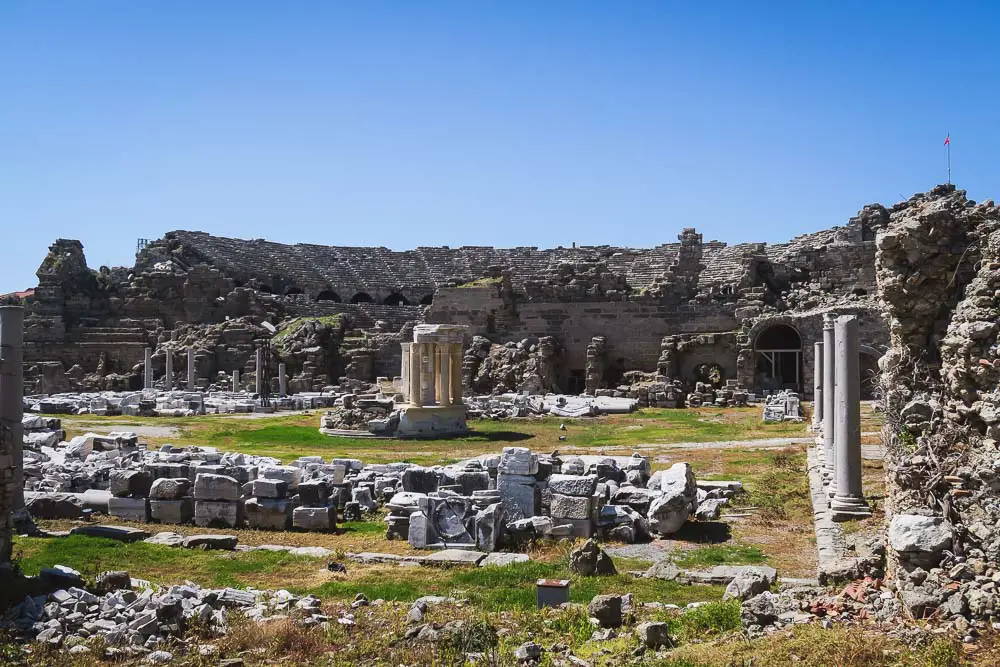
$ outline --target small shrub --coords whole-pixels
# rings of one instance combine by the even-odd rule
[[[740,603],[734,600],[728,601],[711,602],[686,611],[674,620],[677,625],[677,634],[684,640],[714,636],[737,630],[741,627],[740,612]]]

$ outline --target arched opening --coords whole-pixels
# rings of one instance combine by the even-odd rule
[[[264,293],[271,294],[273,294],[273,291],[271,287],[267,285],[260,285],[257,287],[257,291]]]
[[[371,303],[375,300],[368,294],[364,292],[360,292],[351,297],[350,303],[354,304],[365,303]]]
[[[386,297],[383,301],[383,305],[394,306],[409,305],[409,301],[400,293],[393,293]]]
[[[316,301],[330,301],[334,302],[341,303],[342,301],[338,294],[332,290],[322,290],[316,297]]]
[[[433,294],[428,294],[421,298],[419,302],[420,305],[431,305],[433,302]]]
[[[290,287],[285,290],[285,296],[298,295],[305,293],[303,290],[297,287]]]
[[[755,339],[756,374],[755,378],[757,387],[768,390],[790,389],[796,391],[801,391],[801,338],[794,328],[786,324],[775,324],[763,330]]]

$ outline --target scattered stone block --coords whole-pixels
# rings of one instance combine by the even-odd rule
[[[142,523],[148,522],[150,517],[148,499],[144,497],[139,498],[125,497],[113,497],[109,499],[108,510],[110,515],[123,520]]]
[[[283,499],[287,496],[288,484],[284,480],[276,479],[257,479],[250,482],[252,495],[260,498],[273,499]]]
[[[161,500],[178,500],[188,495],[192,485],[190,480],[185,478],[160,478],[153,481],[149,491],[149,495],[150,499]]]
[[[293,527],[302,530],[310,531],[329,532],[335,530],[336,526],[336,512],[335,508],[327,507],[297,507],[293,510],[292,521]]]
[[[112,495],[118,497],[144,497],[148,496],[153,480],[149,472],[144,470],[130,469],[117,469],[109,472],[109,489]]]
[[[194,520],[195,524],[202,527],[216,526],[234,528],[243,524],[243,506],[240,502],[196,500]]]
[[[204,534],[202,535],[193,535],[184,538],[182,544],[184,548],[215,550],[226,550],[230,551],[235,550],[238,540],[237,536],[233,535],[213,534]]]
[[[106,538],[128,543],[144,540],[150,537],[150,533],[139,529],[121,526],[103,525],[88,525],[84,526],[78,526],[71,529],[70,534]]]
[[[198,501],[237,501],[240,497],[240,486],[235,478],[227,476],[207,473],[205,474],[199,473],[196,478],[194,488],[194,498]]]
[[[245,519],[249,527],[254,529],[277,530],[286,530],[291,524],[293,506],[291,501],[260,498],[251,498],[244,504],[244,511]]]
[[[151,518],[161,523],[176,524],[185,524],[190,522],[194,516],[194,502],[192,498],[184,498],[177,500],[149,500]]]

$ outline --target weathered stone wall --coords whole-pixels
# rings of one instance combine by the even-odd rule
[[[980,204],[967,200],[965,193],[948,184],[894,206],[888,227],[878,236],[878,294],[888,317],[891,347],[881,363],[886,423],[882,436],[886,446],[889,564],[904,602],[915,616],[934,612],[959,625],[980,624],[1000,614],[1000,599],[992,582],[1000,575],[1000,532],[1000,474],[997,441],[1000,431],[1000,329],[1000,209],[991,202]]]

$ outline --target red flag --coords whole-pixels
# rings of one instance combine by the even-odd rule
[[[944,140],[944,145],[950,145],[950,132],[946,137],[945,142]]]

